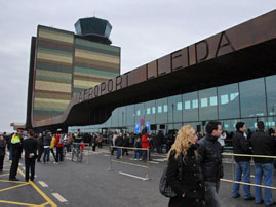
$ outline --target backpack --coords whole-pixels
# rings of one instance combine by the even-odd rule
[[[166,166],[163,171],[160,181],[159,186],[159,190],[162,195],[169,198],[175,197],[177,196],[177,192],[176,194],[169,185],[167,181],[167,170],[168,166]],[[180,158],[178,158],[179,175],[179,179],[180,181],[182,180],[183,164],[183,156],[181,153]]]

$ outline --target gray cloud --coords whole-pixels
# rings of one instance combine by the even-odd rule
[[[36,28],[38,24],[46,25],[69,30],[74,30],[74,23],[81,17],[93,16],[94,11],[97,17],[108,19],[113,26],[111,37],[113,44],[121,47],[122,73],[124,73],[161,56],[173,51],[184,47],[244,21],[258,16],[276,8],[276,1],[270,1],[253,0],[233,1],[227,1],[211,0],[207,1],[197,0],[153,0],[149,1],[141,0],[100,0],[81,0],[77,1],[73,0],[50,0],[46,1],[32,0],[25,1],[19,0],[8,1],[0,0],[0,6],[1,10],[0,17],[0,60],[1,64],[0,73],[0,82],[1,86],[0,91],[1,96],[0,103],[0,131],[6,130],[10,130],[9,123],[13,121],[21,122],[25,122],[26,116],[26,112],[30,49],[31,37],[36,35]]]

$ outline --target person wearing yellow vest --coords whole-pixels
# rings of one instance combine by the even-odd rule
[[[55,142],[55,136],[53,135],[51,140],[50,147],[50,151],[52,154],[55,161],[54,163],[57,163],[57,159],[55,154],[54,151],[55,144],[56,140]]]
[[[22,150],[21,136],[18,129],[18,131],[13,134],[11,139],[12,157],[12,161],[10,169],[9,178],[10,181],[17,181],[16,177],[18,166],[18,165]]]

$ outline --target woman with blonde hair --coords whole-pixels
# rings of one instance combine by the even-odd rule
[[[191,125],[186,125],[181,128],[178,132],[177,136],[173,145],[168,153],[168,162],[167,173],[166,175],[168,184],[176,195],[175,197],[170,198],[168,206],[171,207],[200,207],[205,206],[205,202],[204,197],[205,189],[199,163],[199,156],[197,152],[197,137],[196,133],[194,129]]]

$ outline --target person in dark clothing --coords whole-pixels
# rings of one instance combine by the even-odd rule
[[[38,140],[38,153],[37,162],[40,162],[41,160],[42,155],[44,151],[43,140],[44,142],[44,135],[45,137],[44,131],[43,133],[39,135]]]
[[[223,176],[222,150],[222,145],[218,142],[218,138],[221,136],[222,130],[222,123],[215,121],[211,121],[207,123],[207,124],[205,129],[206,133],[205,137],[201,139],[198,143],[199,145],[198,152],[200,156],[200,163],[206,188],[206,206],[211,207],[218,207],[222,206],[218,195],[220,184],[220,180]]]
[[[11,139],[11,143],[12,159],[12,163],[10,167],[9,180],[12,181],[18,181],[16,177],[17,173],[18,166],[19,160],[21,156],[22,148],[22,140],[21,135],[18,129],[18,131],[13,134]]]
[[[271,156],[275,155],[276,150],[276,146],[275,139],[263,130],[265,129],[264,122],[260,121],[257,124],[258,129],[256,132],[252,134],[250,139],[250,143],[252,147],[252,154],[255,155],[264,155]],[[254,157],[255,165],[255,180],[256,184],[261,185],[262,185],[262,180],[264,180],[264,185],[267,186],[272,186],[273,166],[273,159],[269,158],[264,158]],[[257,204],[264,202],[265,206],[274,206],[275,204],[272,199],[272,193],[271,189],[267,188],[264,189],[264,198],[262,195],[262,191],[260,187],[256,187],[256,200],[255,200]]]
[[[123,147],[129,147],[129,138],[127,134],[124,134],[123,139]],[[122,155],[123,157],[125,153],[128,157],[128,149],[123,149],[122,151]]]
[[[249,148],[249,142],[246,135],[246,127],[244,122],[238,122],[236,125],[236,133],[234,134],[233,141],[233,150],[234,154],[251,154],[251,152]],[[235,181],[240,182],[250,183],[250,157],[236,156],[234,157],[235,161]],[[245,200],[254,200],[255,198],[251,195],[250,190],[250,186],[248,185],[244,185],[243,188],[244,195],[243,196]],[[241,186],[237,183],[234,183],[232,189],[232,198],[236,198],[240,197],[239,190],[239,186]]]
[[[28,182],[29,182],[29,172],[31,168],[31,176],[30,180],[33,181],[34,181],[35,173],[35,161],[37,157],[37,149],[38,145],[37,140],[34,139],[34,135],[33,132],[30,132],[29,134],[29,138],[23,141],[23,147],[25,151],[25,166],[26,170],[25,175],[25,181]]]
[[[120,133],[116,139],[115,142],[115,146],[118,147],[122,147],[123,145],[123,140],[122,133]],[[117,152],[116,157],[118,160],[121,156],[122,152],[122,148],[116,148],[116,154]]]
[[[0,172],[4,171],[3,170],[3,163],[5,155],[6,142],[3,135],[0,135]]]
[[[12,154],[11,143],[11,139],[13,134],[7,135],[5,131],[3,135],[6,142],[7,149],[9,152],[9,160],[12,160]]]
[[[162,144],[161,144],[164,139],[164,135],[162,130],[159,130],[157,136],[156,137],[155,144],[157,152],[157,153],[161,153],[162,151]]]
[[[43,140],[44,154],[43,159],[43,163],[49,162],[50,150],[50,144],[52,139],[51,134],[51,132],[49,131],[47,131],[45,136]]]
[[[167,171],[166,175],[168,184],[177,196],[170,198],[168,206],[171,207],[201,207],[205,206],[205,190],[204,183],[202,175],[200,168],[200,162],[197,150],[197,143],[196,145],[197,137],[195,131],[191,125],[187,125],[182,127],[179,131],[175,141],[170,150],[168,154],[168,164]]]

